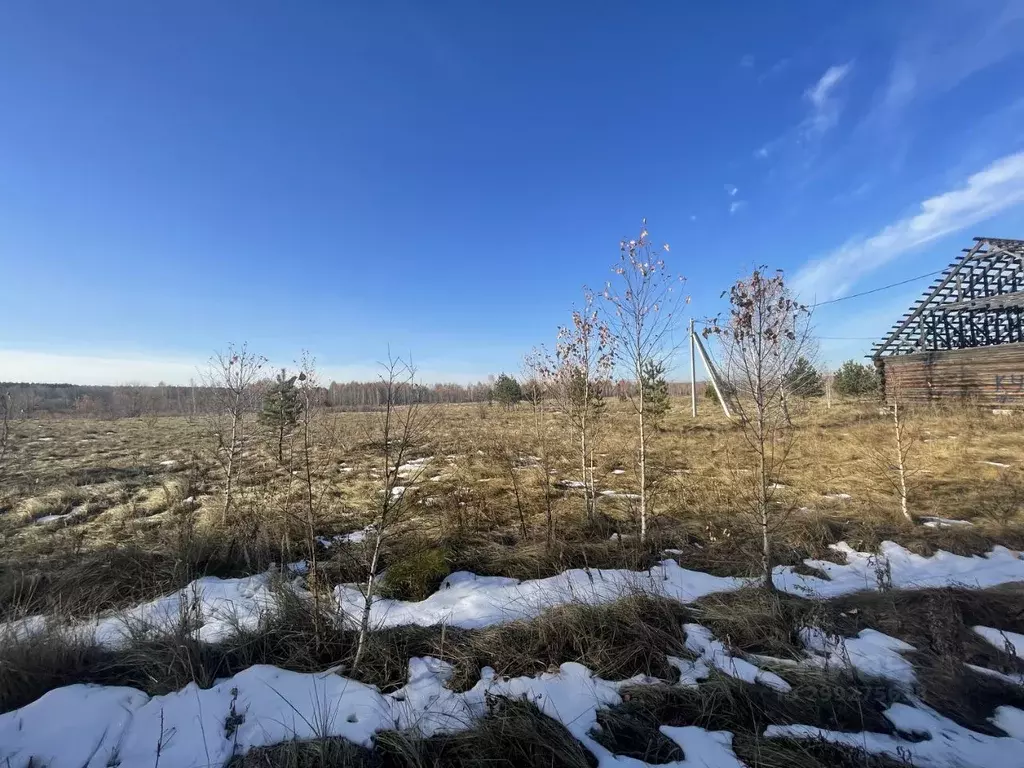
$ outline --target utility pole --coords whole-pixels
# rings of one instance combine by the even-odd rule
[[[697,413],[696,380],[695,375],[695,354],[694,331],[694,319],[691,317],[689,325],[690,368],[691,380],[691,409],[692,417],[696,419]]]

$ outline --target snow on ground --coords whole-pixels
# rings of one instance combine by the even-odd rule
[[[716,576],[683,568],[670,558],[644,572],[621,569],[574,569],[546,578],[522,581],[504,577],[480,576],[464,571],[448,575],[437,592],[418,603],[376,598],[371,607],[371,626],[377,628],[410,625],[432,626],[442,624],[469,629],[534,617],[554,606],[576,603],[599,606],[633,594],[653,595],[688,603],[713,593],[733,591],[752,584],[750,579]],[[1024,559],[1002,546],[985,556],[964,557],[941,551],[926,559],[890,542],[884,542],[881,555],[858,552],[842,543],[833,547],[847,556],[847,565],[817,560],[804,562],[829,576],[829,580],[802,574],[787,566],[774,569],[774,582],[780,590],[807,597],[830,598],[880,586],[909,589],[960,584],[969,587],[988,587],[1024,579]],[[134,630],[160,631],[179,626],[184,616],[195,626],[198,639],[214,643],[231,635],[236,625],[251,629],[273,604],[270,572],[236,579],[200,578],[178,591],[109,616],[73,625],[68,631],[94,636],[99,643],[110,646],[123,642]],[[361,591],[353,585],[339,585],[333,591],[342,612],[349,617],[360,616],[365,602]],[[32,616],[0,626],[0,634],[17,637],[36,633],[46,626],[46,616]],[[370,528],[319,541],[327,548],[339,542],[360,543],[374,530]]]
[[[915,678],[913,666],[902,654],[916,649],[914,647],[898,639],[872,629],[864,629],[854,639],[827,634],[818,628],[805,627],[799,633],[801,641],[810,652],[807,661],[827,669],[852,669],[870,677],[882,678],[906,686],[913,685]]]
[[[917,555],[893,542],[882,542],[879,554],[856,551],[844,542],[832,545],[832,549],[845,555],[847,563],[841,565],[829,561],[809,559],[804,561],[806,565],[827,575],[828,580],[795,572],[791,566],[774,568],[774,581],[778,588],[796,595],[829,598],[864,590],[874,590],[881,586],[902,589],[930,588],[957,585],[974,588],[986,588],[1009,582],[1024,581],[1024,562],[1018,553],[998,545],[986,556],[961,556],[939,550],[931,558]]]
[[[981,626],[976,626],[971,629],[985,640],[998,649],[1024,659],[1024,634]]]
[[[734,656],[721,641],[715,639],[710,630],[698,624],[684,624],[686,635],[686,648],[700,657],[695,662],[673,659],[669,660],[680,672],[680,683],[689,684],[707,677],[709,665],[734,678],[750,683],[759,683],[785,693],[791,690],[789,683],[770,671],[764,670],[745,660]]]
[[[366,538],[375,532],[375,526],[371,524],[363,528],[349,533],[336,535],[330,538],[322,537],[318,537],[317,540],[322,546],[329,549],[339,543],[361,543],[365,542]]]
[[[620,684],[597,678],[585,666],[572,662],[536,677],[501,678],[485,667],[476,686],[462,694],[445,688],[451,667],[435,658],[411,658],[407,685],[391,694],[382,694],[374,687],[334,675],[289,672],[268,666],[254,666],[205,690],[191,684],[178,692],[152,698],[132,688],[74,685],[54,690],[28,706],[0,716],[0,761],[12,768],[39,764],[54,768],[104,768],[111,765],[151,768],[156,761],[164,768],[214,768],[253,748],[294,740],[339,736],[364,746],[371,746],[373,734],[382,729],[412,730],[427,736],[469,728],[488,711],[488,697],[499,696],[526,699],[567,728],[597,758],[599,766],[647,766],[644,762],[612,754],[589,735],[597,725],[597,711],[621,703]],[[669,764],[678,768],[740,768],[731,746],[732,734],[692,728],[662,728],[663,733],[682,747],[687,759]]]
[[[417,472],[423,469],[434,457],[432,456],[428,456],[416,459],[415,459],[401,465],[396,469],[400,473],[406,473]]]
[[[645,572],[616,569],[573,569],[548,578],[522,581],[506,577],[480,576],[464,571],[451,574],[442,582],[440,590],[419,603],[377,598],[371,605],[371,626],[379,628],[414,624],[428,626],[441,624],[469,629],[534,617],[551,607],[571,603],[594,605],[609,603],[631,594],[640,593],[667,597],[682,602],[690,602],[711,593],[735,590],[749,583],[746,579],[716,576],[681,568],[675,560],[666,560]],[[347,616],[360,616],[365,604],[363,594],[354,586],[342,585],[334,589],[335,598]]]
[[[622,498],[635,500],[640,498],[639,494],[625,492],[621,492],[613,490],[600,490],[600,495],[613,498]]]
[[[611,569],[574,569],[548,578],[523,581],[502,577],[478,576],[468,572],[455,572],[445,579],[439,591],[420,602],[379,599],[371,605],[371,624],[375,627],[446,624],[462,628],[476,628],[535,616],[548,608],[569,603],[605,604],[630,594],[642,593],[690,602],[712,593],[736,590],[752,583],[749,579],[716,576],[683,568],[674,560],[666,560],[646,571]],[[780,590],[805,597],[828,598],[884,587],[911,589],[955,585],[983,588],[1024,579],[1024,560],[1010,550],[999,546],[986,556],[965,557],[939,550],[933,557],[921,557],[892,542],[883,542],[880,554],[858,552],[842,542],[832,548],[846,555],[846,565],[820,560],[805,560],[807,565],[828,575],[828,579],[799,573],[791,566],[777,566],[772,577]],[[348,616],[360,616],[365,603],[361,591],[352,585],[341,585],[334,589],[335,598]]]
[[[863,750],[869,754],[886,756],[901,764],[905,763],[936,768],[1024,768],[1024,712],[1011,707],[1000,707],[993,719],[994,723],[1009,733],[1010,737],[995,737],[969,730],[916,701],[916,706],[900,703],[894,704],[883,713],[899,732],[924,736],[926,740],[912,740],[893,735],[869,732],[852,733],[827,730],[807,725],[774,725],[767,728],[765,736],[769,738],[789,738],[819,740]]]
[[[62,627],[69,636],[92,640],[105,647],[116,648],[140,633],[150,635],[172,631],[187,621],[197,639],[212,643],[222,641],[234,635],[238,627],[252,629],[256,627],[260,617],[274,606],[274,597],[271,587],[272,576],[270,572],[253,576],[231,579],[204,577],[192,582],[181,590],[108,616],[93,619]],[[23,638],[42,632],[47,627],[47,617],[37,615],[0,625],[0,639]]]
[[[603,766],[644,766],[640,761],[611,754],[590,736],[599,709],[619,703],[622,685],[648,682],[643,679],[613,682],[594,677],[586,667],[571,662],[538,677],[500,678],[486,667],[472,690],[458,694],[444,687],[451,668],[436,659],[411,659],[407,686],[391,694],[335,675],[294,673],[267,666],[255,666],[204,691],[192,685],[177,693],[150,698],[134,689],[77,685],[55,690],[22,709],[0,716],[0,763],[16,768],[32,763],[58,767],[151,766],[159,743],[162,768],[221,765],[236,753],[294,738],[340,735],[364,746],[379,729],[417,730],[427,735],[466,728],[486,713],[488,695],[524,697],[564,724]],[[445,624],[468,629],[536,616],[549,607],[568,603],[603,604],[637,592],[685,601],[750,585],[747,579],[719,577],[682,568],[668,559],[646,571],[574,569],[548,578],[524,581],[459,572],[450,575],[435,594],[420,602],[376,600],[371,607],[372,626]],[[826,598],[881,586],[909,588],[959,584],[981,588],[1024,579],[1024,560],[1003,546],[982,557],[961,557],[943,551],[925,559],[887,541],[878,556],[837,545],[849,562],[806,561],[831,579],[802,575],[787,567],[774,569],[776,585],[792,593]],[[1002,706],[993,720],[1012,737],[990,737],[964,729],[922,705],[896,704],[885,713],[898,730],[932,736],[920,742],[887,734],[830,732],[808,725],[772,726],[767,737],[819,738],[896,758],[905,750],[917,766],[1024,766],[1024,712]],[[202,641],[224,640],[237,626],[252,627],[272,604],[271,573],[238,579],[202,578],[182,590],[112,616],[69,627],[111,647],[122,643],[133,628],[171,628],[187,617]],[[836,638],[809,627],[800,634],[809,656],[788,664],[851,668],[910,688],[914,668],[901,655],[912,647],[869,628],[853,638]],[[715,669],[741,680],[789,692],[789,683],[753,662],[780,660],[735,656],[702,625],[686,624],[686,645],[696,660],[668,658],[680,673],[680,685],[695,686]],[[661,731],[681,745],[687,758],[674,766],[732,768],[739,765],[731,748],[731,734],[665,726]],[[364,600],[356,588],[342,585],[334,592],[348,616],[359,614]],[[980,626],[975,631],[998,647],[1023,637]],[[42,629],[46,618],[33,616],[12,625],[15,635]],[[329,541],[359,539],[351,533]],[[979,672],[1004,677],[1001,673],[978,668]]]
[[[939,528],[963,526],[972,527],[973,523],[967,520],[946,518],[938,517],[927,516],[919,518],[925,527],[935,528]]]
[[[34,524],[41,525],[60,521],[71,517],[73,513],[67,513],[65,514],[53,514],[40,517],[33,521]]]
[[[1024,674],[1016,673],[1005,673],[977,665],[967,663],[966,667],[980,674],[986,675],[1002,681],[1010,685],[1019,685],[1024,686]]]

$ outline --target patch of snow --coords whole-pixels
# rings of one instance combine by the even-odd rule
[[[76,623],[65,628],[69,636],[94,641],[103,647],[118,648],[138,634],[152,635],[171,631],[180,626],[183,617],[187,617],[196,639],[210,643],[220,642],[234,635],[237,627],[253,629],[258,625],[259,619],[274,607],[275,600],[271,585],[271,572],[253,576],[231,579],[205,577],[195,580],[181,590],[109,615]],[[0,625],[0,637],[19,639],[30,637],[45,628],[47,620],[45,616],[31,616]],[[297,585],[290,585],[294,590],[302,591]]]
[[[412,460],[399,466],[396,470],[400,473],[408,473],[420,471],[435,457],[432,456],[428,456]]]
[[[840,500],[847,500],[852,499],[851,495],[847,493],[836,493],[832,494],[824,494],[824,498]]]
[[[73,513],[67,513],[63,514],[53,514],[40,517],[34,521],[35,524],[40,525],[56,522],[66,519],[72,516]]]
[[[976,626],[971,629],[985,640],[998,649],[1024,659],[1024,634],[982,626]]]
[[[170,467],[175,466],[178,462],[175,460],[168,459],[170,460],[159,461],[159,466]]]
[[[407,685],[392,693],[383,695],[374,687],[329,673],[297,673],[262,665],[250,668],[203,690],[193,683],[178,692],[152,698],[132,688],[74,685],[54,690],[21,709],[0,715],[0,760],[9,765],[40,764],[53,768],[153,765],[160,744],[160,764],[166,768],[216,767],[255,748],[291,741],[337,736],[368,748],[376,731],[395,728],[428,736],[465,730],[488,712],[488,699],[497,696],[528,700],[561,724],[593,754],[601,768],[647,765],[638,761],[614,755],[591,738],[599,710],[621,703],[620,684],[595,677],[585,666],[572,662],[536,677],[502,678],[486,667],[475,687],[461,694],[444,686],[452,673],[449,664],[433,658],[411,658]],[[740,764],[731,748],[732,734],[692,727],[665,727],[661,731],[685,751],[685,760],[671,764],[679,768],[739,768]],[[230,732],[224,723],[234,712],[238,721]]]
[[[891,580],[892,588],[905,589],[931,588],[958,585],[975,588],[987,588],[1010,582],[1024,581],[1024,561],[1017,552],[998,545],[985,556],[960,556],[939,549],[931,558],[917,555],[891,541],[882,542],[879,554],[858,552],[842,541],[830,548],[846,556],[846,565],[823,560],[808,559],[803,562],[811,568],[824,573],[829,579],[798,573],[790,566],[775,567],[772,577],[777,588],[792,594],[829,598],[860,591],[878,589],[880,579]]]
[[[432,477],[429,479],[433,482],[437,482],[442,480],[444,476],[440,475],[436,475]]]
[[[703,662],[734,678],[750,683],[759,683],[783,692],[789,692],[791,688],[790,684],[774,673],[761,669],[748,661],[733,655],[722,642],[714,638],[710,630],[698,624],[687,623],[683,626],[686,636],[686,648],[699,655],[698,662]],[[690,672],[698,675],[700,668],[695,666]],[[679,666],[682,681],[685,671]]]
[[[364,543],[368,535],[372,535],[375,531],[375,526],[371,524],[363,528],[349,533],[336,535],[328,539],[322,537],[318,537],[318,542],[328,549],[338,543]]]
[[[897,762],[934,768],[1024,768],[1024,745],[1017,732],[1008,737],[990,736],[967,729],[916,701],[917,706],[901,703],[894,704],[883,713],[899,732],[923,735],[926,740],[909,740],[896,735],[868,732],[853,733],[833,731],[807,725],[772,725],[766,729],[765,736],[769,738],[786,738],[818,740],[862,750],[872,755],[883,755]],[[1019,715],[997,712],[996,717],[1015,730],[1020,724]]]
[[[989,719],[995,726],[1001,729],[1013,738],[1024,740],[1024,711],[1011,706],[1003,705],[996,708],[994,715]]]
[[[674,742],[683,750],[684,760],[667,764],[671,767],[680,768],[746,768],[745,764],[738,760],[732,748],[733,733],[721,731],[711,731],[695,726],[661,726],[660,731]],[[619,757],[614,764],[621,765],[621,761],[627,759]],[[636,761],[635,766],[646,766],[647,764]]]
[[[1016,673],[1009,674],[972,664],[965,664],[966,667],[976,672],[1002,681],[1010,685],[1020,685],[1024,686],[1024,674]]]
[[[625,474],[625,470],[620,468],[616,468],[611,471],[611,474],[618,475]]]
[[[577,489],[581,489],[585,487],[585,483],[583,481],[571,480],[562,480],[555,483],[555,485],[562,488]]]
[[[919,518],[925,527],[935,528],[958,527],[973,527],[973,522],[965,520],[926,516]]]
[[[619,492],[612,490],[603,490],[599,493],[603,496],[613,498],[639,499],[641,495],[633,493]]]
[[[406,492],[407,488],[403,486],[393,486],[390,490],[390,494],[393,499],[400,499]]]
[[[979,462],[979,463],[988,465],[1000,468],[1008,468],[1011,466],[1010,464],[993,461],[984,460]]]
[[[683,550],[672,548],[662,550],[663,554],[675,555],[679,555],[684,554]]]
[[[913,665],[900,654],[916,650],[912,645],[872,629],[864,629],[854,638],[846,638],[828,634],[817,628],[804,627],[799,633],[801,641],[811,653],[808,658],[809,662],[827,669],[853,669],[867,676],[881,678],[906,686],[912,685],[915,680]]]
[[[370,626],[387,627],[410,625],[431,626],[440,624],[469,629],[534,617],[551,607],[568,603],[607,604],[630,594],[644,593],[689,603],[711,593],[736,590],[747,584],[747,579],[715,576],[681,568],[675,560],[666,560],[646,571],[633,571],[621,569],[572,569],[551,577],[524,581],[503,577],[479,576],[466,572],[453,573],[443,581],[439,591],[419,602],[384,599],[374,600],[371,606]],[[341,585],[334,589],[335,598],[347,617],[360,617],[365,604],[362,592],[353,586]]]

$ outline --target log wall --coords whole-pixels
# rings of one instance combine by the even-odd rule
[[[893,403],[898,388],[901,400],[908,402],[958,402],[996,408],[1024,408],[1024,342],[956,350],[924,352],[881,358],[887,402]]]

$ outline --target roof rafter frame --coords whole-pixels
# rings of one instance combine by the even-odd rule
[[[877,358],[926,350],[943,350],[983,346],[1021,340],[1021,309],[1024,305],[1024,240],[1016,240],[976,237],[973,247],[963,250],[963,255],[943,272],[890,330],[886,336],[872,348],[872,358]]]

